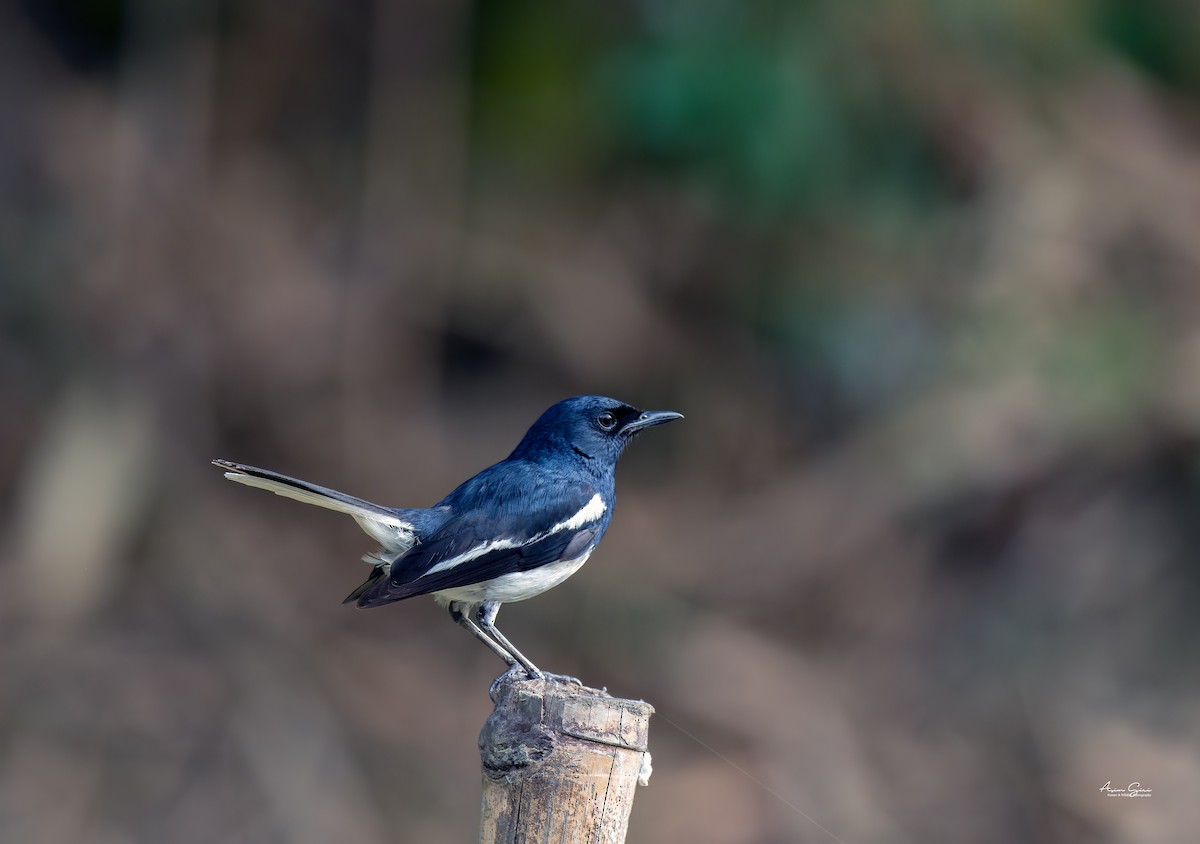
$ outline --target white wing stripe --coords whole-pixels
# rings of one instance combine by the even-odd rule
[[[453,568],[461,564],[477,558],[495,550],[517,547],[526,543],[514,541],[510,539],[500,539],[487,542],[475,547],[464,553],[441,561],[424,572],[421,577]]]
[[[575,514],[568,519],[557,523],[547,530],[522,541],[505,538],[487,541],[459,555],[441,561],[429,568],[421,577],[451,569],[496,550],[520,547],[534,543],[563,530],[573,530],[600,518],[607,508],[600,494],[597,493]]]
[[[567,520],[556,524],[543,534],[536,537],[533,541],[565,529],[574,529],[600,518],[607,508],[600,494],[596,493],[577,513]]]

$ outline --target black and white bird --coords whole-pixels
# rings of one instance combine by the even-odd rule
[[[494,625],[501,604],[529,599],[563,582],[587,561],[610,524],[615,498],[615,467],[624,449],[638,431],[683,417],[673,411],[645,411],[607,397],[581,396],[562,400],[544,412],[508,457],[467,480],[430,508],[390,508],[275,472],[218,459],[213,461],[228,479],[317,506],[349,514],[381,547],[363,558],[374,566],[370,576],[344,600],[366,609],[430,593],[449,613],[510,666],[521,665],[531,678],[544,676]]]

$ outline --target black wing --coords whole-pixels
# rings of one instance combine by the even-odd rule
[[[547,485],[533,479],[500,502],[490,496],[466,512],[452,516],[447,523],[394,563],[389,576],[369,585],[357,596],[357,606],[366,608],[436,591],[483,582],[510,573],[524,571],[579,555],[606,526],[610,513],[595,489],[585,483]]]
[[[469,573],[449,570],[434,573],[406,583],[399,583],[389,580],[385,591],[365,600],[361,596],[357,605],[364,608],[379,604],[490,580],[503,575],[532,569],[558,561],[578,557],[593,541],[598,530],[594,522],[591,527],[575,530],[566,530],[519,547],[492,551],[471,561]]]

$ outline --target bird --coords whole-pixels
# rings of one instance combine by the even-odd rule
[[[507,664],[510,672],[523,670],[531,680],[546,677],[494,624],[502,604],[530,599],[565,581],[588,561],[609,526],[615,503],[615,468],[627,445],[645,429],[683,418],[675,411],[648,411],[605,396],[575,396],[553,404],[533,423],[510,455],[460,484],[430,508],[391,508],[272,471],[221,459],[212,460],[229,480],[351,516],[380,547],[362,557],[374,567],[367,579],[342,601],[370,609],[421,595],[432,595],[456,623],[469,631]]]

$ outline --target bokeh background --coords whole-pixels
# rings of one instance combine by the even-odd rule
[[[27,0],[0,5],[0,840],[7,842],[453,842],[477,837],[478,738],[498,662],[426,599],[367,613],[338,605],[367,572],[357,558],[372,545],[350,520],[226,483],[208,461],[220,456],[266,466],[393,505],[426,505],[509,450],[543,407],[566,395],[597,392],[688,416],[641,439],[622,462],[618,514],[601,550],[578,576],[545,597],[504,609],[501,624],[539,664],[654,704],[654,777],[635,803],[630,842],[1185,842],[1200,826],[1200,100],[1200,8],[1171,0],[908,0],[904,2],[389,2],[385,0]],[[1150,799],[1111,799],[1099,789],[1139,781]]]

